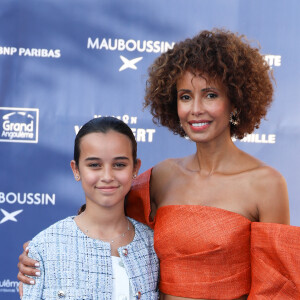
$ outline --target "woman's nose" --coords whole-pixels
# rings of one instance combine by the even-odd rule
[[[192,105],[192,114],[196,116],[197,116],[203,113],[204,111],[203,103],[202,102],[200,98],[195,98]]]

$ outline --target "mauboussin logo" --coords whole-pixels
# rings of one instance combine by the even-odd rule
[[[0,107],[0,142],[9,142],[32,143],[38,143],[38,136],[39,114],[39,109],[31,108]]]

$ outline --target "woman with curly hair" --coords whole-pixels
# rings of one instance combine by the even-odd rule
[[[241,139],[258,127],[273,99],[272,73],[258,49],[251,47],[245,38],[225,30],[201,31],[196,37],[176,44],[173,49],[159,56],[150,68],[145,97],[145,106],[150,108],[154,121],[168,128],[175,134],[188,138],[195,143],[196,151],[193,155],[177,159],[169,159],[160,163],[140,176],[131,189],[128,206],[128,214],[146,223],[154,229],[155,249],[160,260],[160,288],[165,300],[194,299],[256,299],[300,299],[300,260],[295,254],[300,247],[300,229],[290,225],[288,194],[285,180],[279,172],[239,149],[232,141],[232,136]]]
[[[147,224],[154,229],[154,246],[160,261],[160,289],[163,300],[205,299],[300,299],[300,260],[295,253],[300,247],[300,229],[289,225],[289,207],[286,183],[281,173],[237,148],[231,137],[241,139],[258,127],[273,99],[273,91],[271,70],[257,49],[251,46],[244,36],[240,36],[229,31],[217,30],[203,31],[191,39],[187,39],[177,44],[170,50],[158,57],[149,69],[149,77],[146,89],[145,106],[150,108],[154,122],[165,126],[175,134],[188,138],[195,143],[196,151],[193,155],[177,159],[169,159],[160,163],[137,178],[128,197],[127,214],[132,217]],[[22,254],[18,279],[29,282],[23,274],[34,275],[26,266],[35,264]]]

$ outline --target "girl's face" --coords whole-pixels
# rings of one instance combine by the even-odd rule
[[[129,191],[131,186],[133,175],[138,173],[140,165],[140,161],[134,166],[132,154],[132,147],[130,139],[126,136],[112,130],[106,133],[91,133],[82,137],[80,141],[80,148],[79,167],[77,167],[75,161],[70,162],[75,178],[79,175],[86,198],[87,205],[93,203],[102,207],[110,208],[119,205],[124,206],[124,198]]]
[[[210,80],[208,76],[196,74],[186,71],[181,78],[177,81],[177,102],[178,114],[182,127],[189,138],[195,142],[207,142],[225,137],[230,139],[230,128],[229,121],[230,113],[233,109],[233,108],[226,94],[226,90],[220,83]]]

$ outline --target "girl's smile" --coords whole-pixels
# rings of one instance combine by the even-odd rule
[[[79,175],[86,198],[87,206],[108,208],[117,206],[119,205],[123,207],[124,203],[124,199],[131,186],[133,175],[137,173],[137,167],[135,169],[132,154],[132,147],[130,139],[123,134],[111,130],[106,133],[96,132],[83,136],[80,142],[80,155],[78,169],[74,161],[71,163],[73,171]]]

